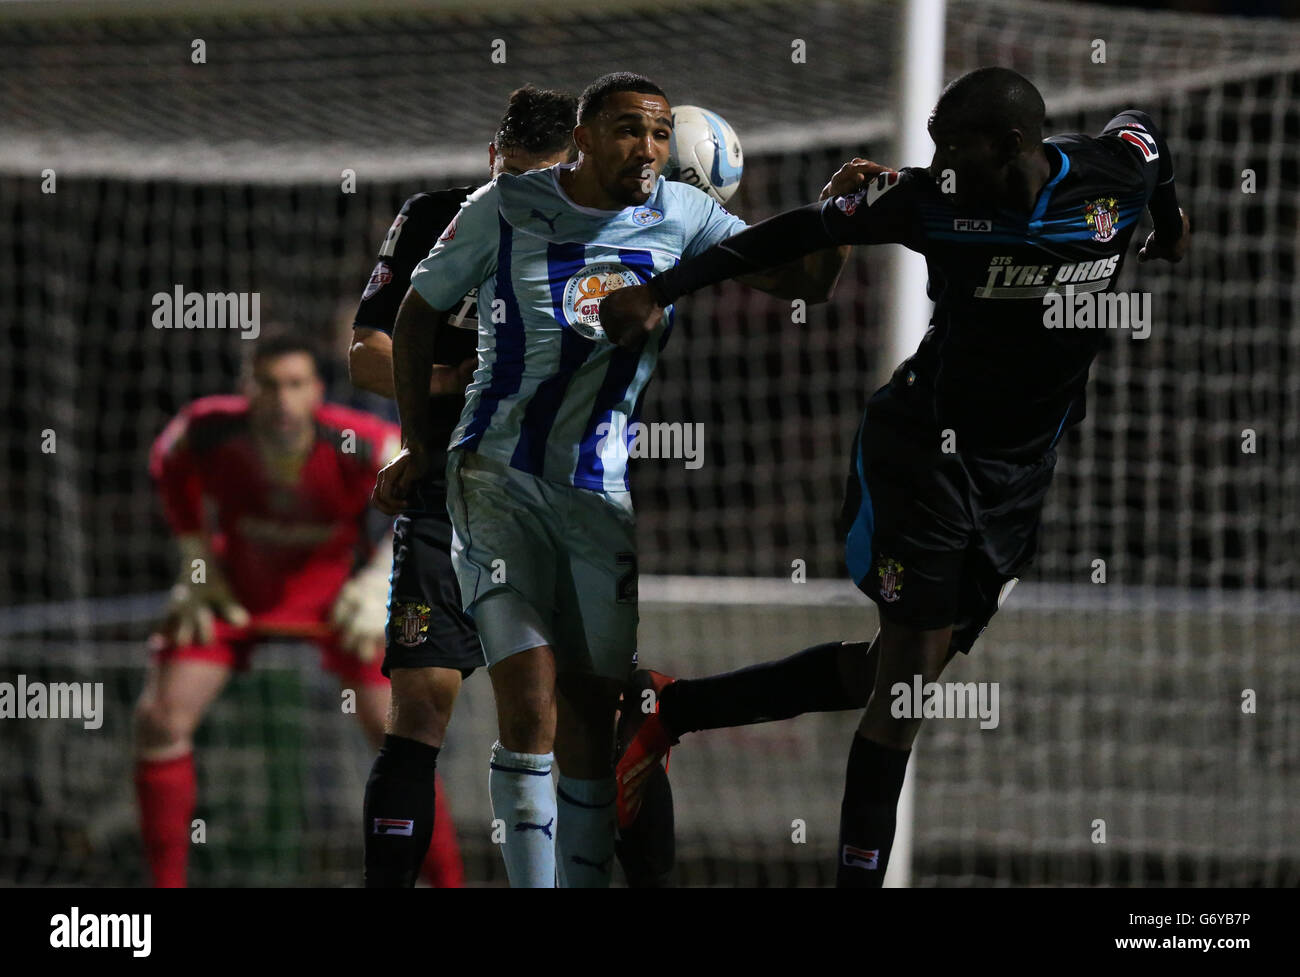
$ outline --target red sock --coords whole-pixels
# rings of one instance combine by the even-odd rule
[[[434,826],[431,842],[421,869],[422,876],[431,886],[439,888],[463,888],[464,871],[449,806],[446,802],[445,789],[439,777],[436,781]]]
[[[172,759],[159,761],[139,760],[136,765],[135,782],[139,807],[141,831],[153,885],[162,888],[185,888],[190,825],[196,802],[197,788],[193,752]]]

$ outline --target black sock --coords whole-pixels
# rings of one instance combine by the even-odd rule
[[[370,888],[414,887],[432,837],[434,823],[436,763],[439,749],[414,740],[389,734],[385,737],[367,782],[364,799],[365,887]]]
[[[883,884],[896,826],[896,810],[910,752],[886,747],[864,738],[855,732],[848,763],[845,792],[842,804],[838,856],[837,887],[880,888]]]
[[[808,712],[836,711],[865,707],[875,674],[876,643],[848,643],[849,650],[863,656],[864,688],[848,690],[839,664],[843,643],[833,642],[812,647],[781,660],[755,665],[724,674],[698,679],[678,680],[665,687],[659,698],[660,719],[677,737],[692,731],[730,727],[786,719]]]

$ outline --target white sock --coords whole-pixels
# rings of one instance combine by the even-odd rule
[[[555,887],[555,856],[556,800],[551,774],[553,754],[527,754],[508,751],[498,741],[492,748],[489,781],[489,789],[494,818],[504,821],[506,835],[502,850],[511,887]]]
[[[616,825],[615,808],[616,782],[613,776],[596,780],[584,780],[566,777],[561,773],[556,793],[559,812],[558,831],[556,840],[558,881],[561,887],[584,888],[608,888],[611,879]]]

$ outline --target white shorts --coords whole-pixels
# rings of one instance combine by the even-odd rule
[[[554,649],[558,671],[584,673],[626,681],[636,666],[636,637],[638,622],[635,520],[629,493],[599,492],[548,482],[473,452],[453,450],[447,462],[448,509],[453,529],[451,555],[466,612],[475,619],[489,667],[516,653],[544,644]]]

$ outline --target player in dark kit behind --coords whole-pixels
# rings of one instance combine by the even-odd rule
[[[435,822],[435,765],[463,678],[485,662],[478,635],[461,608],[461,596],[450,558],[452,531],[446,508],[445,464],[436,463],[394,525],[394,552],[384,673],[393,681],[392,725],[373,767],[365,795],[365,880],[368,887],[412,886]],[[408,289],[412,270],[432,249],[475,188],[470,186],[416,194],[407,200],[387,233],[356,313],[349,365],[353,385],[390,398],[394,396],[391,337],[399,306]],[[576,151],[572,141],[578,102],[569,94],[524,86],[513,93],[488,152],[490,176],[520,174],[571,160]],[[478,314],[473,290],[450,319],[451,329],[439,330],[429,402],[438,442],[445,447],[464,407],[464,393],[477,363]],[[662,885],[671,867],[671,802],[666,777],[657,777],[647,793],[656,809],[644,827],[620,844],[619,857],[631,886]]]
[[[1108,334],[1095,326],[1097,309],[1119,307],[1105,295],[1116,280],[1143,208],[1149,210],[1155,227],[1138,259],[1181,260],[1189,229],[1176,201],[1170,154],[1152,119],[1137,110],[1118,114],[1097,137],[1070,133],[1042,141],[1043,100],[1031,83],[1011,70],[984,67],[947,86],[928,122],[937,149],[930,167],[889,172],[860,159],[844,166],[828,186],[824,203],[781,214],[648,281],[607,298],[600,312],[607,332],[625,345],[637,345],[658,311],[684,293],[836,244],[900,243],[927,256],[934,318],[918,349],[870,400],[852,450],[843,522],[848,567],[856,583],[879,607],[880,629],[873,641],[817,645],[782,661],[701,680],[676,681],[655,674],[659,711],[643,720],[618,769],[621,820],[635,819],[641,780],[676,739],[688,731],[867,706],[851,748],[842,809],[837,882],[842,887],[880,886],[895,830],[895,809],[920,717],[896,718],[888,692],[897,683],[934,682],[954,655],[970,649],[1035,552],[1040,515],[1062,433],[1082,419],[1088,368]],[[1076,302],[1093,316],[1073,318]]]

